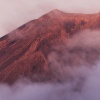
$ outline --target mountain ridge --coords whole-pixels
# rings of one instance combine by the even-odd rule
[[[94,14],[90,15],[86,14],[68,14],[64,12],[58,10],[54,10],[40,17],[39,19],[33,20],[25,24],[8,34],[3,37],[0,38],[0,81],[3,82],[11,83],[15,82],[18,78],[23,77],[28,77],[33,80],[37,81],[46,80],[52,80],[53,78],[50,71],[48,61],[48,57],[49,53],[53,51],[55,49],[52,47],[62,44],[68,38],[69,38],[74,35],[79,31],[86,29],[96,30],[100,29],[99,16],[99,14]],[[44,77],[36,79],[33,78],[34,74],[37,74]]]

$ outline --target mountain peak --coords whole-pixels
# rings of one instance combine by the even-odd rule
[[[56,12],[58,13],[61,12],[59,13],[63,12],[57,9],[55,9],[50,12]]]
[[[67,13],[64,13],[64,12],[57,9],[55,9],[51,11],[46,14],[47,15],[51,18],[56,18],[54,17],[58,18],[58,15],[60,19],[61,18]]]
[[[98,15],[90,15],[65,13],[65,12],[56,9],[52,11],[40,17],[40,18],[33,21],[31,21],[27,23],[5,36],[0,39],[0,82],[4,82],[11,83],[15,82],[16,80],[22,76],[23,77],[27,77],[31,79],[33,81],[48,81],[55,80],[56,76],[56,73],[55,76],[53,71],[52,73],[51,65],[53,65],[49,62],[48,61],[48,57],[53,51],[57,51],[57,54],[59,53],[60,48],[57,50],[56,46],[58,46],[62,44],[63,43],[67,43],[64,41],[69,38],[76,34],[78,32],[85,29],[90,29],[95,30],[100,29],[100,24],[98,19]],[[94,53],[95,50],[91,50],[93,51],[88,51],[90,52],[88,57],[89,61],[89,62],[95,59],[96,56],[97,58],[97,52],[95,56]],[[71,68],[74,64],[78,63],[79,65],[78,59],[71,63],[73,64],[68,63],[68,67],[71,66]],[[82,51],[83,49],[78,48],[74,48],[72,50],[76,49],[74,52],[74,53],[78,53],[76,51],[77,49],[79,50],[78,52]],[[62,53],[63,51],[60,51],[60,55],[58,56],[59,58]],[[69,60],[66,60],[66,62],[69,62]],[[93,53],[93,56],[90,55]],[[89,58],[93,58],[94,59],[89,59]],[[60,49],[62,50],[64,49],[62,48]],[[70,48],[67,49],[70,50]]]
[[[52,19],[53,18],[58,18],[59,15],[59,19],[60,17],[61,19],[64,14],[64,12],[57,9],[55,9],[42,16],[39,18],[43,18],[42,19],[47,17],[48,19],[48,17]]]
[[[57,9],[55,9],[50,12],[48,13],[51,14],[53,13],[54,14],[60,14],[64,13],[64,12]]]

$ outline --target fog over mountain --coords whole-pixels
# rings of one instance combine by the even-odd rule
[[[86,30],[79,33],[68,40],[67,39],[67,43],[58,47],[55,47],[57,51],[52,52],[48,57],[48,62],[51,63],[51,66],[50,66],[53,71],[53,72],[59,80],[58,82],[51,82],[43,83],[45,82],[36,83],[38,82],[33,83],[29,80],[28,79],[18,80],[14,85],[10,86],[6,84],[1,84],[0,87],[0,100],[43,100],[95,100],[93,99],[98,100],[100,99],[99,91],[100,93],[99,83],[100,85],[100,77],[99,79],[100,73],[100,58],[98,54],[97,59],[95,58],[93,62],[90,62],[89,59],[92,59],[93,55],[88,52],[92,52],[90,51],[94,49],[96,51],[93,53],[98,53],[100,49],[99,40],[100,42],[100,31],[96,31]],[[79,48],[81,47],[78,54],[75,48]],[[72,65],[71,65],[67,63],[69,58],[70,60]],[[61,52],[61,55],[59,55],[58,51]],[[74,50],[73,53],[70,50]]]
[[[4,0],[0,0],[0,42],[0,100],[100,100],[100,41],[100,0],[62,0],[58,1],[50,0],[9,0],[10,1]]]

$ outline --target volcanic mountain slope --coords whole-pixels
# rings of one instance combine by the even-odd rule
[[[44,15],[38,19],[34,20],[31,21],[27,23],[8,34],[0,38],[0,81],[2,82],[6,82],[11,83],[15,82],[18,78],[23,77],[27,77],[33,79],[31,80],[41,81],[50,80],[52,79],[51,74],[49,67],[48,60],[48,54],[52,51],[54,50],[53,47],[59,45],[64,42],[67,38],[69,38],[75,34],[79,31],[85,29],[94,29],[96,30],[100,28],[100,18],[99,14],[76,14],[66,13],[58,10],[54,10]],[[35,78],[35,74],[39,75],[39,77],[37,78]]]

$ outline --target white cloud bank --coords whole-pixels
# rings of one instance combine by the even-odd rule
[[[0,100],[100,100],[100,64],[97,64],[94,69],[82,68],[78,69],[75,73],[75,70],[73,73],[74,76],[73,81],[66,82],[62,83],[31,83],[18,83],[12,87],[7,85],[0,85]],[[81,72],[81,74],[85,78],[85,82],[83,82],[81,88],[80,85],[80,78],[76,76],[78,75],[79,76]],[[77,91],[78,86],[79,88]]]

